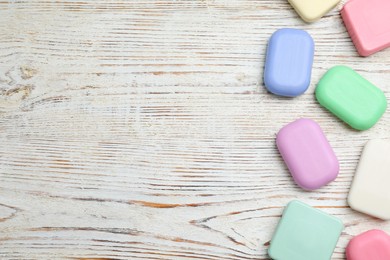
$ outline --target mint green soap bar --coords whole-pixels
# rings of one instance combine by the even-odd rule
[[[321,211],[301,202],[294,200],[289,203],[284,210],[283,215],[278,225],[271,242],[268,252],[270,257],[277,260],[330,260],[343,228],[342,222],[338,219]]]
[[[385,112],[387,105],[387,101],[385,95],[381,90],[365,79],[352,69],[345,66],[335,66],[328,71],[322,78],[318,84],[315,92],[318,102],[339,118],[348,124],[353,128],[359,130],[366,130],[372,127],[380,118]]]

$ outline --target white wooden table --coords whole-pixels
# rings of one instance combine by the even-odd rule
[[[2,0],[0,7],[0,259],[7,259],[238,259],[268,259],[267,248],[284,206],[292,199],[298,199],[342,219],[346,226],[332,259],[344,259],[345,246],[351,237],[369,229],[378,228],[390,232],[390,224],[353,211],[347,206],[346,197],[363,145],[370,138],[390,138],[390,113],[386,114],[374,128],[363,132],[354,131],[318,105],[313,95],[316,83],[330,66],[342,64],[350,66],[390,95],[390,49],[366,58],[358,57],[339,15],[340,6],[314,24],[305,24],[285,0],[102,0],[67,1],[46,0]],[[333,183],[315,192],[305,192],[295,185],[275,146],[275,134],[284,125],[300,117],[312,118],[322,126],[341,163],[341,174]],[[272,32],[283,27],[302,28],[312,34],[316,44],[316,53],[310,89],[304,95],[293,99],[280,98],[265,91],[262,76],[267,42]]]

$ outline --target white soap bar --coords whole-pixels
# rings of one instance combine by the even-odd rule
[[[350,207],[356,210],[370,215],[379,218],[386,220],[390,220],[390,140],[371,140],[366,145],[364,149],[349,193],[348,200]]]

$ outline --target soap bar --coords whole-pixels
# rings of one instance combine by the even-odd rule
[[[304,21],[309,22],[313,22],[318,20],[336,6],[340,1],[341,0],[289,0],[289,2]]]
[[[354,177],[348,198],[348,202],[351,208],[378,218],[386,220],[390,220],[390,140],[383,140],[378,139],[367,142],[361,156],[359,164]]]
[[[343,223],[335,217],[331,216],[320,210],[313,208],[308,205],[295,200],[289,203],[285,209],[274,234],[268,251],[269,255],[272,259],[283,260],[330,260],[343,228]]]
[[[347,2],[341,11],[342,18],[354,44],[358,52],[362,56],[367,56],[384,49],[390,46],[390,0],[352,0]]]
[[[345,66],[335,66],[326,73],[319,82],[315,91],[316,97],[320,104],[326,108],[335,115],[355,129],[360,130],[366,130],[370,128],[378,121],[385,111],[387,106],[387,102],[386,98],[381,90],[365,79],[356,72],[350,68]]]
[[[306,31],[295,29],[280,29],[274,33],[271,37],[268,45],[264,73],[264,82],[268,91],[277,95],[292,97],[298,96],[306,91],[310,84],[311,75],[314,53],[314,42],[311,36]]]
[[[346,249],[347,260],[390,260],[390,237],[384,232],[380,230],[370,230],[355,237],[350,241]]]
[[[282,128],[277,135],[276,141],[278,149],[284,160],[295,182],[304,189],[309,190],[317,189],[327,184],[332,181],[337,177],[339,170],[339,163],[337,158],[319,125],[315,121],[308,119],[299,119]]]

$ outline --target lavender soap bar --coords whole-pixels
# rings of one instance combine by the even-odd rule
[[[324,134],[321,128],[315,121],[308,119],[299,119],[282,128],[277,135],[276,141],[278,149],[296,183],[305,190],[315,190],[331,182],[337,177],[339,170],[339,162]]]
[[[268,46],[264,74],[264,82],[267,90],[274,94],[282,96],[293,97],[303,94],[308,88],[310,84],[311,75],[314,53],[314,42],[311,36],[304,30],[292,29],[280,29],[271,36]]]

